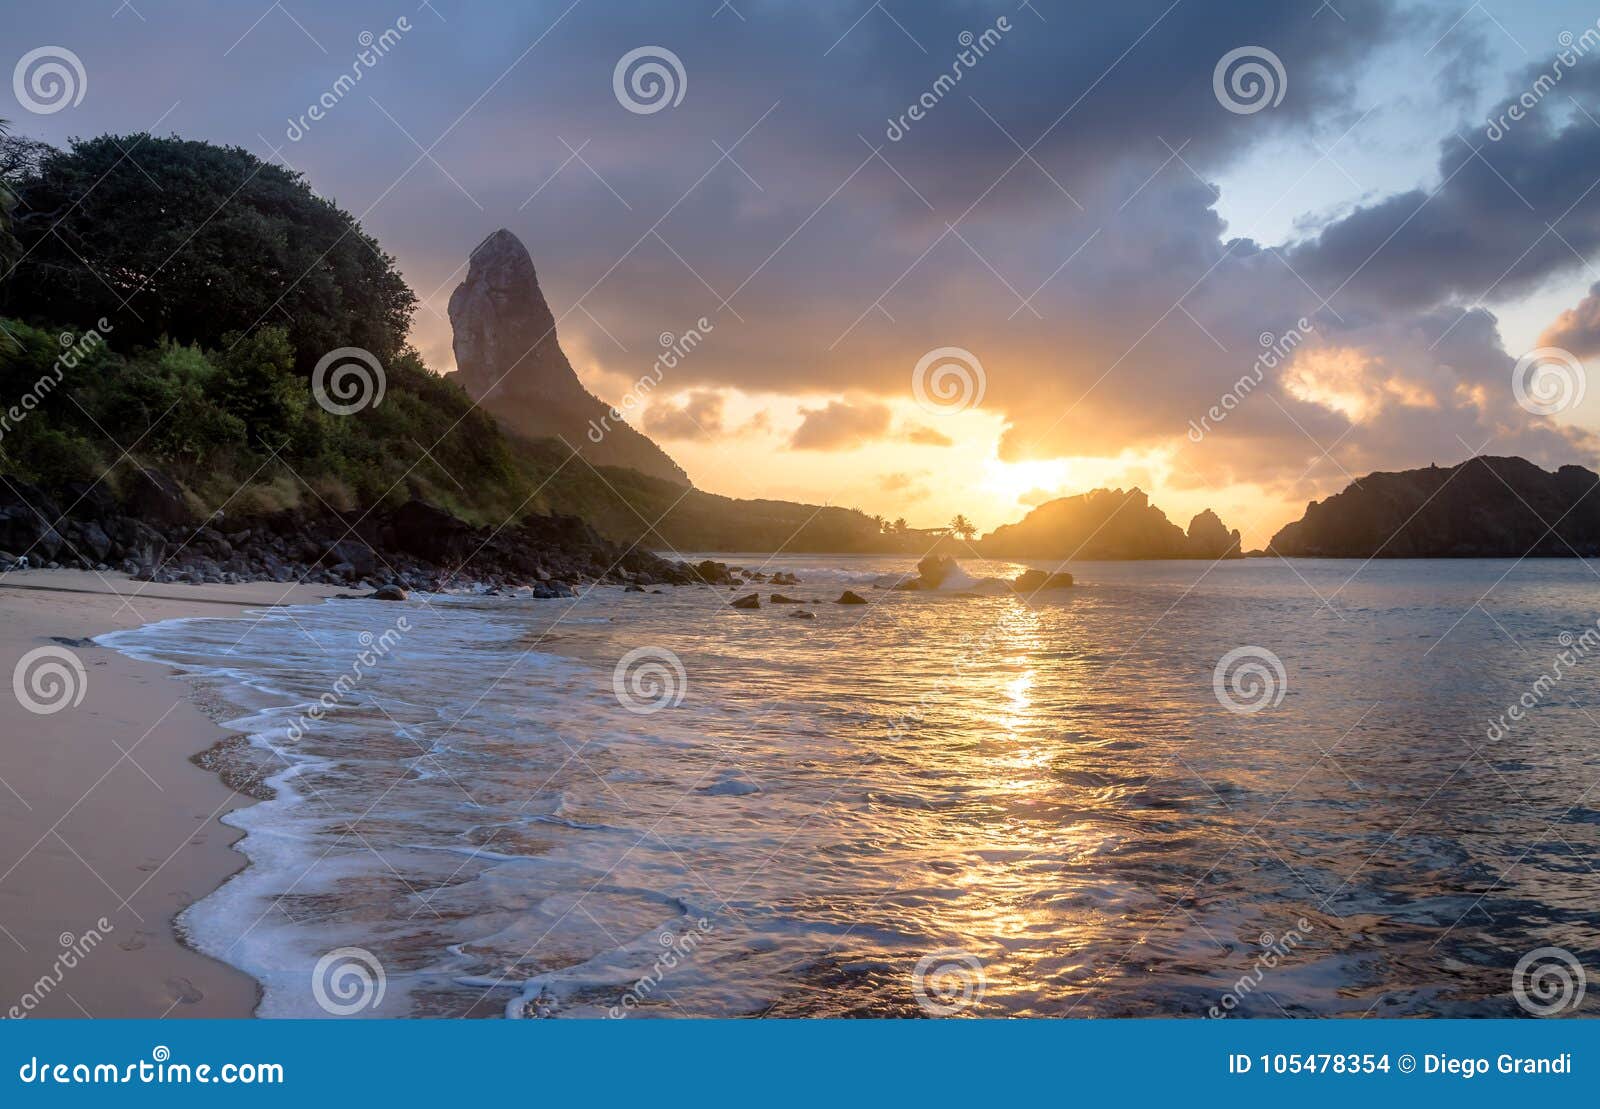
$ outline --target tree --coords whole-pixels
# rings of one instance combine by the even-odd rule
[[[294,352],[281,325],[261,328],[247,335],[229,335],[225,351],[219,355],[213,390],[224,410],[243,423],[250,446],[266,450],[281,450],[293,444],[295,456],[304,457],[315,453],[318,416],[304,381],[294,373]]]
[[[949,528],[952,533],[964,540],[969,541],[976,535],[977,529],[964,515],[957,513],[950,522]]]
[[[8,274],[21,256],[22,247],[12,231],[13,211],[17,202],[17,198],[10,184],[17,175],[9,170],[4,154],[13,141],[9,134],[9,122],[0,119],[0,282]]]
[[[871,518],[879,534],[885,531],[887,522],[883,516],[874,514]]]
[[[165,338],[217,350],[228,332],[246,334],[265,325],[284,324],[302,374],[332,348],[358,346],[386,361],[402,349],[415,299],[389,257],[342,209],[312,193],[299,174],[265,163],[243,148],[135,134],[73,141],[70,150],[45,152],[12,186],[19,200],[14,231],[26,255],[0,293],[9,313],[33,320],[86,325],[103,316],[115,320],[120,343],[148,345]]]
[[[0,181],[15,182],[37,174],[46,156],[57,152],[55,148],[44,142],[9,133],[9,121],[0,120]]]
[[[891,531],[895,534],[905,534],[908,530],[906,519],[902,518],[896,518],[890,526]]]

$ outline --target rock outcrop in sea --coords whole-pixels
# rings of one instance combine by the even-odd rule
[[[583,387],[558,341],[555,320],[541,290],[530,254],[518,238],[503,228],[488,236],[471,252],[467,276],[453,292],[448,306],[459,385],[506,430],[531,438],[562,438],[592,464],[626,467],[685,486],[692,485],[686,473],[654,442],[612,414],[611,408]]]
[[[1567,465],[1551,473],[1520,457],[1477,456],[1455,466],[1372,473],[1325,500],[1309,504],[1302,518],[1277,532],[1267,550],[1285,556],[1358,558],[1479,557],[1600,557],[1600,475],[1581,466]]]
[[[1207,510],[1195,516],[1187,533],[1171,522],[1160,509],[1150,504],[1144,491],[1136,488],[1127,491],[1098,489],[1086,494],[1057,499],[1038,506],[1016,524],[1001,526],[980,541],[977,548],[985,557],[1091,560],[1241,558],[1239,531],[1227,529],[1215,512]]]

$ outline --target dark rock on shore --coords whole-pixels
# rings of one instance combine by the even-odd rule
[[[727,564],[707,559],[700,562],[693,567],[693,572],[700,581],[710,585],[733,584],[735,580]]]
[[[155,526],[179,526],[192,523],[194,516],[180,486],[172,479],[159,471],[140,467],[136,469],[128,480],[123,495],[124,508],[128,514]]]
[[[45,491],[0,475],[0,551],[9,552],[3,563],[121,570],[134,578],[159,582],[220,583],[261,580],[392,589],[403,599],[407,592],[481,586],[489,590],[528,585],[536,597],[573,597],[579,585],[605,580],[639,588],[696,581],[696,571],[634,547],[625,549],[603,538],[580,517],[536,514],[498,528],[479,528],[426,501],[412,500],[396,508],[346,512],[294,509],[233,519],[219,512],[198,527],[189,496],[173,478],[148,469],[129,479],[123,499],[87,488],[62,490],[73,499],[66,514]]]
[[[470,526],[441,509],[426,502],[413,499],[395,511],[390,520],[395,545],[399,550],[430,562],[442,564],[454,564],[463,561],[473,553]]]
[[[1600,474],[1571,464],[1551,473],[1519,457],[1477,456],[1454,467],[1371,473],[1328,499],[1309,504],[1302,519],[1283,528],[1273,537],[1267,551],[1284,556],[1356,558],[1447,558],[1600,557]]]
[[[12,561],[26,556],[33,563],[42,563],[56,557],[63,541],[52,525],[62,515],[56,504],[39,489],[11,477],[0,482],[0,550],[12,553]]]

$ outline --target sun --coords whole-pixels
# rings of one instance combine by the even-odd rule
[[[1020,497],[1037,489],[1053,493],[1069,485],[1071,467],[1067,461],[1058,459],[1015,462],[1006,462],[992,458],[985,466],[984,478],[978,484],[979,489],[1009,504],[1022,504]]]

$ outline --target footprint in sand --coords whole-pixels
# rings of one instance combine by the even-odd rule
[[[145,947],[150,934],[145,932],[136,930],[118,945],[122,950],[129,951],[141,950]]]
[[[165,980],[165,985],[169,994],[177,1003],[190,1004],[196,1003],[203,999],[203,992],[189,980],[182,977],[173,977]]]

